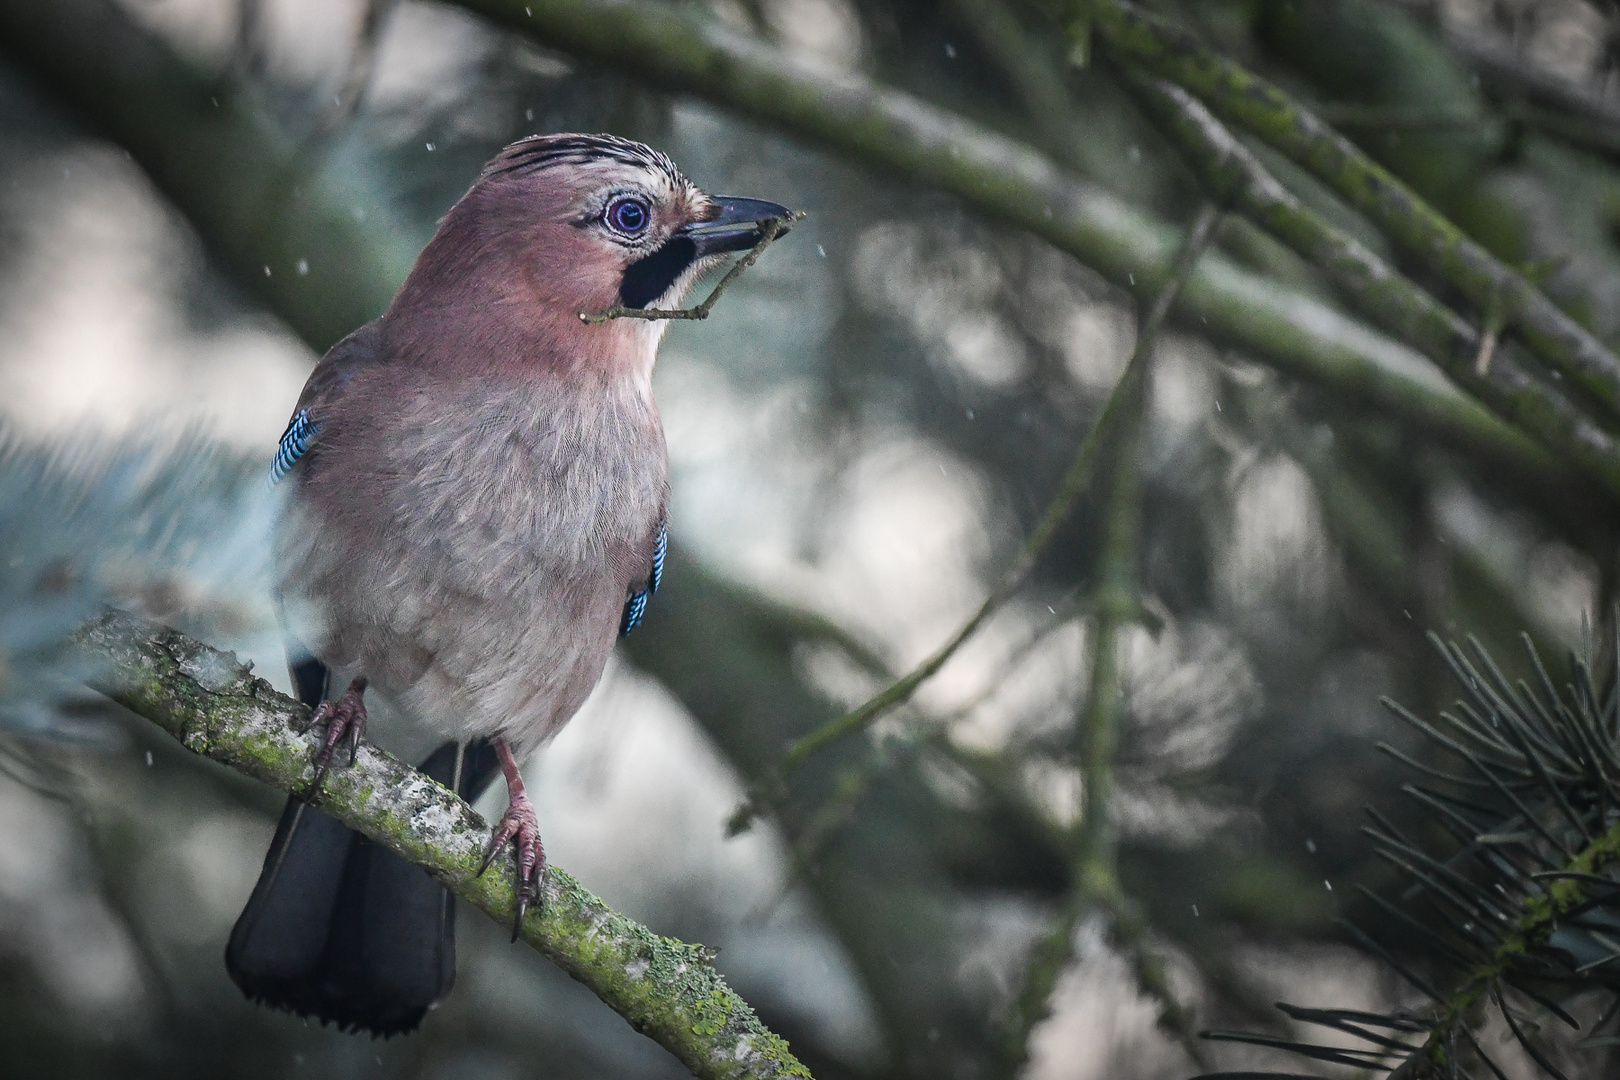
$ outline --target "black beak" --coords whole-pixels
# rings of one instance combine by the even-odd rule
[[[793,219],[793,212],[786,207],[769,201],[736,197],[717,197],[714,201],[721,211],[715,218],[683,227],[678,234],[688,237],[694,242],[698,256],[745,250],[753,247],[759,240],[761,224],[774,219],[783,219],[783,224],[776,235],[780,236],[789,231],[789,224]]]

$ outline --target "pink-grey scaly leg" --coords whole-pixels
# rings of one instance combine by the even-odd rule
[[[530,903],[539,896],[541,879],[547,866],[546,857],[539,833],[537,817],[532,805],[526,796],[523,781],[515,758],[505,740],[498,737],[492,740],[508,787],[509,805],[495,829],[485,850],[479,873],[484,873],[509,842],[513,847],[516,866],[516,904],[512,940],[518,940],[525,914]]]
[[[316,769],[315,777],[304,795],[306,799],[319,791],[337,748],[347,741],[350,766],[355,763],[367,720],[367,712],[363,698],[367,685],[367,678],[357,677],[339,699],[323,701],[313,712],[305,731],[324,723],[325,731],[320,748],[316,752],[313,759]]]

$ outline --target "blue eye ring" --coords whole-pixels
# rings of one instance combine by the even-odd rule
[[[648,206],[643,200],[633,197],[619,197],[610,202],[604,212],[604,221],[613,231],[629,236],[635,236],[645,231],[650,220],[650,211]]]

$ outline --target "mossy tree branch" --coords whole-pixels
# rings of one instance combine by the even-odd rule
[[[1504,264],[1344,136],[1277,87],[1199,42],[1188,31],[1125,0],[1085,0],[1084,9],[1112,54],[1124,62],[1135,63],[1198,94],[1218,114],[1250,130],[1328,184],[1361,213],[1474,303],[1486,319],[1498,312],[1543,362],[1579,383],[1616,414],[1620,416],[1620,361],[1593,334],[1565,313],[1521,273]]]
[[[540,902],[531,907],[522,925],[522,939],[584,984],[638,1030],[666,1048],[697,1076],[721,1080],[809,1077],[809,1073],[712,967],[712,951],[659,935],[612,910],[563,870],[552,866],[544,877]],[[80,631],[77,639],[97,672],[91,685],[163,729],[192,751],[285,792],[303,791],[311,784],[314,736],[301,733],[309,710],[252,675],[232,654],[219,652],[176,631],[114,610]],[[489,827],[465,801],[408,765],[366,744],[353,767],[332,770],[312,804],[427,872],[458,896],[505,925],[511,922],[515,899],[510,868],[477,873]]]
[[[1168,136],[1177,144],[1213,197],[1229,200],[1234,207],[1327,274],[1352,303],[1383,328],[1421,349],[1453,379],[1503,416],[1587,472],[1613,494],[1620,495],[1620,442],[1575,404],[1524,369],[1508,351],[1498,352],[1494,363],[1478,364],[1483,344],[1480,333],[1352,236],[1309,208],[1272,175],[1199,99],[1174,82],[1127,71],[1124,76]]]

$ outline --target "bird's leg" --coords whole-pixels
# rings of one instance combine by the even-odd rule
[[[313,712],[305,730],[324,723],[325,731],[321,746],[314,755],[316,775],[304,797],[312,795],[319,790],[338,746],[347,740],[350,765],[354,765],[367,720],[367,713],[363,698],[367,683],[366,677],[357,677],[339,699],[323,701]]]
[[[521,774],[512,751],[504,739],[498,737],[492,740],[508,786],[509,805],[490,838],[479,870],[480,876],[510,842],[513,846],[516,865],[516,909],[513,927],[513,941],[517,941],[527,907],[539,894],[541,878],[547,865],[535,811],[526,796]]]

